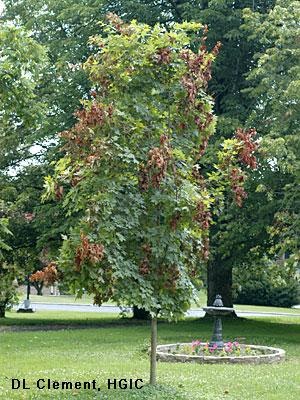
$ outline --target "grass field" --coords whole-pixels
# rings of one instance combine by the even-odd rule
[[[53,296],[43,296],[31,295],[30,298],[33,303],[43,303],[56,304],[60,303],[67,304],[92,304],[93,300],[92,296],[85,295],[79,299],[74,296],[69,295]],[[243,311],[266,312],[274,312],[283,313],[300,314],[300,309],[296,309],[276,307],[263,306],[243,305],[235,305],[235,309],[238,311]],[[206,306],[206,295],[205,291],[201,291],[199,297],[199,301],[197,304],[193,304],[191,308],[198,308]],[[109,302],[104,305],[112,305],[113,303]],[[20,296],[20,302],[24,297]]]
[[[27,328],[41,326],[45,330],[22,332],[0,332],[0,399],[113,399],[204,400],[221,400],[225,399],[246,400],[295,400],[299,398],[300,388],[300,318],[294,317],[259,318],[224,322],[225,339],[244,337],[247,343],[263,344],[284,348],[287,353],[287,359],[283,364],[265,365],[203,365],[158,363],[158,386],[154,388],[146,387],[140,390],[106,390],[106,382],[108,378],[139,378],[147,382],[149,365],[146,351],[149,345],[149,322],[136,323],[132,320],[120,319],[112,315],[67,312],[59,313],[50,311],[37,313],[32,315],[8,313],[4,323],[0,320],[0,328],[4,331],[17,324],[26,324]],[[175,323],[160,322],[159,327],[159,343],[167,343],[200,339],[207,340],[211,335],[212,321],[191,319]],[[40,378],[62,381],[87,381],[95,379],[101,387],[101,391],[77,390],[70,391],[33,389],[34,383]],[[11,391],[11,377],[25,379],[32,390]],[[59,328],[60,325],[79,328],[53,331],[46,330],[49,325]],[[83,325],[89,324],[90,328],[79,329]]]

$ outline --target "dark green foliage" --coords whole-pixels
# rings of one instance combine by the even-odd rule
[[[255,56],[256,63],[248,75],[249,87],[246,91],[254,102],[248,121],[258,126],[263,137],[261,146],[264,153],[264,165],[266,171],[259,183],[258,189],[262,192],[266,193],[270,200],[270,204],[274,205],[274,198],[280,198],[280,204],[276,209],[275,216],[270,232],[274,245],[273,252],[279,254],[289,254],[291,263],[299,266],[300,244],[300,195],[300,143],[299,134],[300,112],[300,66],[299,35],[300,3],[296,1],[287,1],[278,0],[274,9],[265,17],[246,9],[244,13],[246,23],[244,27],[249,34],[249,39],[254,40],[259,36],[260,50]],[[277,184],[278,174],[281,178],[281,182]],[[264,179],[271,176],[268,182]]]
[[[45,1],[37,0],[5,0],[6,10],[4,19],[18,19],[26,28],[34,30],[34,37],[49,48],[51,67],[47,73],[45,82],[40,93],[45,96],[51,110],[51,123],[48,129],[52,134],[63,129],[70,127],[73,122],[73,112],[79,104],[79,99],[88,92],[90,85],[80,69],[67,67],[85,61],[92,49],[87,48],[85,44],[90,36],[100,32],[101,28],[96,24],[107,12],[114,12],[122,17],[126,21],[136,20],[152,25],[158,22],[170,27],[173,22],[178,22],[194,20],[208,25],[210,29],[208,36],[208,45],[212,47],[217,41],[221,41],[223,46],[219,58],[216,62],[213,71],[213,78],[210,84],[210,89],[216,99],[216,113],[221,116],[218,129],[224,136],[229,137],[240,121],[244,121],[247,116],[249,108],[249,98],[242,93],[242,89],[246,87],[245,74],[249,71],[252,61],[252,57],[257,48],[256,42],[247,43],[248,33],[240,29],[243,22],[242,12],[244,8],[249,7],[264,14],[274,6],[274,0],[246,0],[234,2],[228,0],[208,1],[204,0],[192,1],[181,0],[169,1],[123,0],[119,1],[95,0],[87,0],[83,4],[75,0],[61,1],[49,0]]]
[[[11,202],[16,199],[17,191],[13,184],[9,183],[3,172],[23,159],[30,156],[30,146],[38,139],[40,125],[43,115],[43,108],[41,100],[36,96],[36,88],[40,81],[40,75],[46,60],[44,49],[23,30],[7,24],[1,23],[0,28],[0,166],[1,170],[0,185],[0,316],[4,317],[5,309],[16,301],[16,279],[19,274],[19,270],[13,259],[12,245],[15,238],[11,233],[8,217],[19,215]],[[22,232],[23,236],[27,236],[27,232]]]
[[[44,49],[23,30],[1,22],[0,27],[0,168],[4,170],[8,167],[14,165],[24,158],[30,157],[30,148],[33,143],[39,139],[41,125],[44,110],[42,100],[37,96],[36,87],[40,83],[41,73],[46,61],[45,53]]]
[[[234,303],[238,304],[259,305],[267,306],[286,307],[290,307],[294,305],[299,304],[300,300],[299,282],[292,281],[282,285],[278,287],[274,287],[267,277],[264,281],[260,281],[256,280],[246,282],[239,290],[233,293],[233,299]]]
[[[284,307],[290,307],[300,302],[300,285],[299,278],[292,268],[288,268],[283,260],[271,263],[272,262],[266,260],[264,263],[256,264],[243,265],[243,270],[242,268],[234,270],[234,280],[233,301],[238,304],[247,304]]]
[[[79,100],[89,91],[89,84],[80,65],[88,57],[90,49],[86,45],[90,36],[95,34],[100,30],[96,23],[103,17],[102,1],[89,0],[82,2],[75,1],[37,0],[25,0],[11,1],[5,1],[6,11],[3,18],[21,23],[26,29],[32,32],[35,39],[47,48],[49,57],[49,67],[43,71],[43,83],[39,88],[38,94],[48,105],[47,123],[43,124],[42,131],[43,139],[55,138],[56,133],[71,126],[74,122],[73,112],[79,105]]]
[[[246,114],[241,113],[241,121],[256,127],[260,140],[259,171],[253,173],[248,183],[251,190],[242,210],[238,210],[230,206],[226,215],[217,221],[212,239],[215,256],[210,262],[209,271],[221,271],[208,274],[213,277],[210,285],[213,289],[210,298],[218,291],[226,287],[230,305],[231,270],[232,266],[240,266],[240,275],[244,275],[244,267],[248,257],[261,258],[266,252],[276,259],[278,255],[286,253],[290,258],[286,261],[294,270],[299,264],[299,198],[299,119],[299,90],[295,89],[299,86],[299,52],[298,47],[299,28],[297,24],[299,17],[299,2],[277,1],[274,9],[270,8],[267,13],[258,7],[253,10],[245,9],[242,13],[242,22],[239,29],[243,38],[241,43],[246,43],[252,53],[248,61],[248,74],[240,78],[243,83],[240,87],[245,99],[239,98],[244,103]],[[226,283],[222,283],[222,267],[228,271]],[[222,119],[217,128],[222,131],[224,113],[222,111]],[[215,275],[220,277],[218,286],[214,284]],[[226,117],[229,130],[232,125]]]
[[[65,224],[60,217],[62,214],[60,205],[54,203],[41,204],[40,200],[43,189],[43,176],[47,170],[42,166],[34,165],[23,169],[19,175],[15,176],[3,176],[0,180],[0,197],[5,201],[6,207],[6,213],[10,218],[10,229],[13,234],[9,239],[9,246],[15,250],[7,255],[10,261],[15,263],[27,273],[31,273],[35,270],[40,268],[42,264],[47,263],[53,254],[57,254],[57,250],[59,246],[61,239],[60,235],[65,232]]]
[[[8,219],[0,217],[0,318],[4,318],[6,310],[11,308],[18,298],[17,293],[17,286],[16,279],[20,274],[20,272],[15,265],[6,262],[6,254],[12,250],[7,243],[7,239],[11,234],[8,228]],[[1,206],[2,210],[3,210],[3,204]]]

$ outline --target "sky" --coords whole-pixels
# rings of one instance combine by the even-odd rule
[[[0,0],[0,15],[2,13],[3,9],[3,2]]]

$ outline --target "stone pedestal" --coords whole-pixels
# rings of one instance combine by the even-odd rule
[[[32,307],[31,306],[30,300],[29,299],[25,299],[22,304],[17,310],[18,313],[33,313],[34,311]]]

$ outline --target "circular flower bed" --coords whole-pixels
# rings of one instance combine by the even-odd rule
[[[243,345],[236,341],[232,342],[228,342],[224,343],[224,347],[222,349],[218,348],[216,344],[209,346],[209,342],[202,342],[197,340],[189,344],[181,345],[177,345],[175,352],[181,354],[209,356],[216,356],[220,357],[233,356],[253,355],[262,354],[259,350],[251,348],[249,345]]]
[[[281,349],[271,347],[255,345],[247,345],[236,342],[230,342],[224,343],[224,348],[218,349],[216,345],[210,347],[208,342],[202,342],[197,340],[190,343],[184,343],[161,345],[157,346],[157,359],[161,361],[172,362],[185,362],[208,363],[252,363],[256,364],[265,363],[271,363],[283,361],[285,357],[285,351]]]

